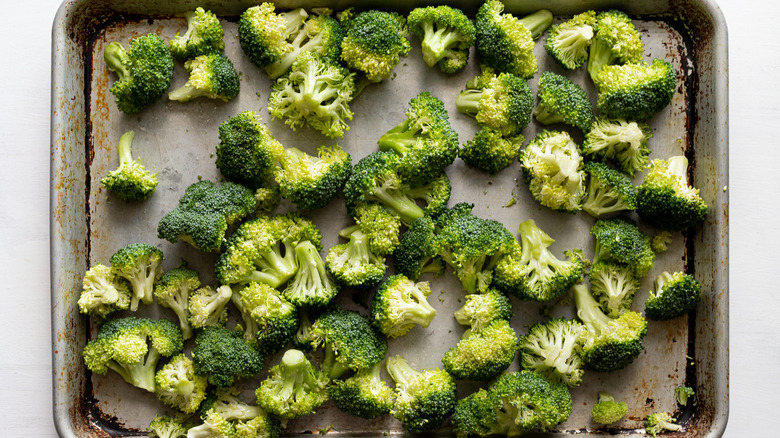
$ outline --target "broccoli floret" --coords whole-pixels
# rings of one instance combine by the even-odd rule
[[[695,396],[695,392],[693,388],[685,386],[686,387],[679,387],[675,388],[675,396],[678,403],[682,406],[687,406],[688,400]]]
[[[459,154],[460,158],[468,165],[493,175],[507,167],[518,158],[519,152],[525,139],[522,133],[512,137],[504,137],[501,132],[489,127],[485,126],[470,140],[460,149]]]
[[[301,210],[314,210],[324,207],[341,191],[352,170],[351,156],[338,145],[331,146],[321,146],[316,157],[308,154],[296,148],[287,148],[280,162],[281,170],[275,175],[283,197],[292,201]]]
[[[553,382],[562,383],[570,387],[575,387],[581,385],[584,372],[584,367],[580,355],[585,338],[583,325],[576,321],[560,318],[534,324],[529,330],[529,334],[520,338],[519,344],[521,368],[538,373]]]
[[[213,12],[204,10],[202,7],[198,7],[193,11],[189,11],[184,14],[187,22],[187,30],[183,36],[178,31],[175,37],[169,41],[169,49],[172,56],[179,61],[183,61],[214,52],[221,52],[225,46],[223,40],[224,33],[220,21]]]
[[[216,149],[216,166],[225,177],[253,189],[267,186],[274,176],[276,169],[276,164],[281,158],[284,152],[283,146],[274,138],[268,127],[261,123],[257,114],[252,111],[245,111],[221,123],[219,130],[219,136],[220,142]]]
[[[611,162],[621,171],[632,177],[638,172],[643,170],[648,161],[648,157],[651,152],[647,145],[647,140],[653,136],[653,130],[645,123],[630,122],[622,119],[609,119],[600,115],[594,121],[590,130],[586,135],[582,149],[582,153],[586,156],[601,160],[607,160]]]
[[[655,260],[655,254],[651,248],[650,237],[641,232],[634,221],[625,217],[615,217],[608,219],[600,219],[595,222],[590,231],[596,240],[596,246],[594,262],[603,261],[616,262],[626,264],[635,278],[640,279],[646,276],[652,267]]]
[[[389,337],[394,338],[405,335],[417,324],[426,329],[438,312],[428,303],[427,298],[431,293],[430,284],[426,282],[416,283],[401,274],[397,274],[388,278],[377,291],[374,295],[371,306],[371,321],[380,331]]]
[[[252,282],[233,295],[233,301],[241,312],[246,327],[244,331],[244,339],[254,344],[255,348],[264,356],[270,356],[282,350],[292,339],[298,327],[298,312],[296,307],[282,297],[281,293],[267,284]]]
[[[663,433],[667,431],[680,431],[683,429],[681,425],[674,424],[675,420],[667,412],[660,412],[658,413],[652,413],[646,418],[645,427],[647,433],[655,437],[659,433]]]
[[[656,277],[654,284],[654,292],[651,293],[645,304],[645,313],[649,319],[656,320],[667,320],[687,314],[695,308],[701,297],[701,283],[694,279],[691,275],[680,272],[668,273],[670,272],[664,272]]]
[[[323,347],[324,351],[324,357],[320,368],[332,379],[339,378],[349,370],[357,371],[368,368],[381,361],[387,353],[388,348],[387,341],[384,337],[376,332],[367,318],[358,312],[335,308],[324,313],[313,323],[311,331],[313,348]]]
[[[561,64],[565,68],[569,70],[573,70],[582,66],[588,57],[588,50],[595,33],[594,29],[596,20],[596,15],[595,11],[586,11],[586,12],[576,15],[567,21],[551,26],[545,45],[545,49],[550,56]]]
[[[396,271],[415,281],[424,273],[432,273],[438,276],[444,273],[445,265],[438,253],[436,234],[436,226],[430,217],[425,216],[414,220],[402,237],[399,245],[393,254],[394,264]]]
[[[174,62],[164,41],[157,34],[150,34],[131,39],[129,50],[125,50],[120,42],[111,42],[104,48],[104,59],[108,69],[116,73],[119,78],[111,85],[110,92],[115,96],[118,109],[127,114],[137,113],[163,96],[170,85],[174,70]]]
[[[480,380],[488,380],[497,376],[506,370],[513,360],[518,350],[518,336],[507,320],[495,319],[480,330],[469,329],[464,332],[462,339],[445,353],[442,360],[445,370],[457,379]]]
[[[403,428],[411,432],[421,432],[439,427],[453,413],[456,402],[456,386],[453,377],[445,371],[437,369],[431,370],[415,371],[401,354],[387,358],[386,369],[396,384],[396,400],[391,414],[403,423]]]
[[[220,250],[225,242],[227,236],[236,223],[253,213],[256,207],[256,201],[253,191],[239,184],[228,182],[217,185],[210,181],[204,180],[190,185],[180,199],[177,208],[165,214],[158,224],[157,231],[158,237],[174,243],[180,239],[205,252],[212,252]]]
[[[326,307],[339,291],[340,287],[330,276],[315,244],[307,240],[296,245],[294,249],[294,256],[298,267],[297,271],[283,292],[284,297],[295,306]]]
[[[154,293],[154,284],[163,274],[162,264],[164,257],[162,251],[146,243],[131,243],[116,251],[109,259],[111,268],[117,275],[130,283],[133,294],[130,304],[130,310],[137,310],[139,302],[147,305],[153,303]]]
[[[606,117],[640,121],[646,121],[669,104],[676,91],[677,82],[676,73],[673,66],[667,61],[656,59],[649,65],[644,63],[607,66],[603,67],[594,81],[599,91],[597,107],[601,113]]]
[[[629,178],[624,174],[600,162],[588,162],[585,166],[585,170],[589,177],[587,189],[587,195],[583,204],[583,210],[597,218],[612,213],[624,211],[633,211],[637,207],[636,190]]]
[[[268,102],[268,110],[274,118],[284,119],[285,123],[294,131],[306,124],[330,138],[340,138],[349,128],[346,120],[352,120],[354,114],[348,106],[356,93],[354,75],[335,61],[310,52],[304,52],[297,57],[286,74],[276,80],[271,89]]]
[[[647,321],[638,313],[629,311],[624,313],[615,319],[610,318],[601,311],[597,302],[592,296],[586,285],[580,283],[574,286],[574,297],[578,316],[587,329],[586,337],[581,356],[584,364],[590,369],[599,372],[609,372],[625,368],[644,350],[643,339],[647,331]]]
[[[154,192],[158,183],[156,175],[151,173],[141,164],[140,159],[134,160],[132,156],[132,143],[135,135],[134,131],[128,131],[121,136],[118,145],[119,166],[114,170],[110,171],[101,181],[102,185],[110,192],[120,198],[127,201],[140,201],[148,199]]]
[[[202,417],[207,415],[210,412],[215,412],[227,421],[242,420],[250,420],[259,416],[267,416],[264,410],[258,406],[250,405],[239,398],[241,391],[236,387],[230,387],[226,388],[217,388],[212,390],[202,404],[200,411]]]
[[[492,282],[493,272],[497,264],[504,256],[512,251],[515,239],[502,223],[492,219],[483,219],[471,214],[472,204],[459,204],[441,215],[438,221],[440,229],[435,238],[437,251],[443,261],[450,265],[467,293],[484,292]]]
[[[257,375],[263,367],[263,357],[254,347],[243,340],[243,332],[239,330],[230,330],[223,327],[207,327],[196,335],[192,356],[195,366],[196,374],[207,376],[210,384],[225,388],[232,386],[237,380]]]
[[[539,103],[534,110],[534,116],[539,123],[546,125],[557,123],[562,123],[579,128],[584,133],[589,132],[594,118],[592,106],[585,91],[578,85],[566,77],[550,72],[543,72],[540,76],[538,83],[538,91]]]
[[[465,90],[460,92],[456,100],[456,107],[459,112],[475,118],[478,123],[496,130],[506,137],[518,135],[529,124],[533,106],[533,95],[526,81],[516,75],[504,72],[497,75],[494,70],[483,65],[481,75],[474,78],[468,82]]]
[[[443,102],[426,91],[411,99],[406,113],[406,119],[401,123],[382,135],[378,141],[379,149],[383,151],[392,151],[398,154],[401,158],[395,170],[403,181],[413,186],[417,186],[429,183],[441,175],[445,168],[452,163],[457,155],[459,146],[458,135],[451,126],[448,119],[448,115]]]
[[[304,9],[298,8],[294,10],[277,14],[273,2],[264,2],[259,5],[251,7],[243,12],[238,23],[238,30],[239,42],[244,52],[254,64],[260,67],[264,67],[278,61],[293,50],[292,46],[288,40],[290,36],[299,32],[308,15]]]
[[[699,194],[699,190],[689,185],[687,176],[688,160],[683,156],[676,156],[663,160],[653,160],[641,185],[637,187],[637,211],[642,219],[663,230],[678,231],[685,229],[703,222],[708,212],[708,207]]]
[[[385,275],[387,267],[384,257],[373,252],[369,244],[370,238],[358,228],[351,227],[347,235],[343,230],[339,234],[347,238],[350,242],[330,247],[325,262],[326,269],[335,281],[343,286],[365,289],[372,288],[381,282]]]
[[[263,381],[256,391],[257,404],[267,411],[283,420],[289,420],[314,413],[314,410],[327,400],[327,387],[329,380],[326,374],[316,369],[300,350],[290,349],[285,352],[280,362],[269,370],[269,377]]]
[[[580,250],[569,250],[565,251],[566,260],[558,259],[548,248],[555,241],[537,226],[534,220],[530,219],[521,223],[518,230],[521,244],[516,241],[510,254],[499,261],[494,274],[494,286],[504,292],[525,300],[531,300],[541,302],[548,302],[561,296],[574,284],[581,279],[587,265],[586,261]]]
[[[129,283],[124,279],[119,277],[111,267],[99,263],[87,269],[82,282],[83,288],[78,301],[80,312],[102,320],[115,311],[129,309],[132,295]]]
[[[386,208],[382,205],[375,203],[361,204],[355,208],[355,219],[358,229],[366,235],[371,251],[376,254],[382,256],[392,254],[400,243],[400,230],[402,223],[399,216]],[[348,228],[339,233],[343,237],[347,237],[353,230]]]
[[[238,95],[240,88],[239,76],[230,59],[221,52],[208,53],[186,61],[184,65],[189,73],[189,79],[185,85],[169,93],[169,99],[181,102],[186,102],[199,97],[206,97],[212,99],[218,99],[227,102]]]
[[[208,381],[207,376],[196,375],[193,361],[184,354],[176,355],[155,374],[155,393],[162,402],[171,407],[188,414],[196,411],[206,396],[206,389]]]
[[[542,131],[520,152],[519,159],[525,182],[529,186],[532,196],[543,205],[558,211],[572,213],[579,211],[582,207],[582,201],[585,195],[585,180],[584,163],[578,146],[568,133],[560,131]]]
[[[456,437],[461,438],[490,435],[494,426],[498,429],[497,420],[497,411],[501,405],[501,401],[486,390],[486,389],[482,388],[468,396],[459,400],[456,405],[452,417],[452,424]]]
[[[656,255],[667,251],[669,246],[673,241],[671,232],[664,230],[658,230],[653,236],[651,242],[651,246]]]
[[[235,438],[279,438],[281,431],[281,426],[280,421],[270,414],[263,412],[264,413],[244,422],[240,420],[235,422]]]
[[[628,405],[624,402],[617,402],[610,394],[603,392],[599,392],[598,397],[598,402],[593,407],[591,411],[591,415],[594,422],[606,425],[614,423],[620,420],[628,414]]]
[[[589,275],[593,297],[598,301],[603,312],[611,318],[616,318],[620,315],[630,310],[633,300],[634,295],[638,292],[640,285],[639,280],[635,278],[628,266],[622,263],[599,261],[592,266]]]
[[[169,357],[181,352],[183,345],[181,332],[176,325],[166,320],[152,320],[143,318],[128,317],[109,320],[100,329],[96,337],[87,343],[82,353],[85,365],[93,373],[104,375],[111,368],[132,385],[151,392],[155,391],[155,376],[156,366],[161,357]]]
[[[401,55],[406,57],[411,49],[411,44],[407,38],[406,19],[394,12],[368,10],[341,21],[347,32],[341,44],[341,58],[351,69],[363,72],[368,80],[372,82],[380,82],[385,79],[389,79]]]
[[[180,266],[164,273],[158,282],[155,286],[154,293],[160,306],[171,309],[177,315],[184,340],[189,339],[192,335],[192,328],[189,322],[189,298],[192,293],[201,287],[201,283],[198,272],[187,268],[187,263],[183,261]]]
[[[165,438],[177,438],[186,437],[187,432],[187,428],[179,421],[166,415],[164,416],[155,415],[147,428],[150,437]]]
[[[481,62],[500,72],[511,73],[525,79],[532,77],[538,70],[537,60],[533,53],[534,47],[534,40],[539,38],[552,23],[553,17],[552,13],[544,8],[521,19],[515,17],[509,13],[504,13],[504,4],[497,0],[487,0],[478,10],[475,18],[476,40],[476,46]]]
[[[636,29],[631,20],[625,13],[615,10],[610,10],[599,13],[596,17],[595,29],[596,33],[591,42],[587,69],[591,79],[595,82],[598,75],[603,67],[615,64],[631,64],[640,62],[644,53],[644,44],[642,40],[642,34]]]
[[[188,307],[190,312],[189,321],[192,328],[202,328],[212,326],[223,326],[227,320],[227,305],[231,300],[233,293],[231,287],[225,285],[215,288],[208,286],[204,286],[192,292],[189,298]]]
[[[341,411],[351,415],[367,419],[371,419],[389,414],[393,408],[394,396],[392,389],[381,379],[380,374],[382,363],[380,362],[371,367],[360,371],[345,380],[336,380],[328,387],[328,396]]]
[[[475,39],[475,27],[462,10],[443,5],[435,7],[431,6],[413,9],[409,14],[407,20],[409,28],[421,41],[423,59],[430,68],[437,64],[439,69],[446,73],[455,73],[465,68],[468,60],[470,47],[474,45]]]
[[[473,331],[480,331],[490,323],[495,320],[504,320],[509,321],[513,314],[510,300],[506,295],[494,288],[489,288],[485,292],[477,294],[469,294],[465,296],[466,304],[452,314],[460,325],[470,326]]]
[[[235,434],[235,425],[223,417],[218,413],[214,411],[210,411],[202,418],[203,423],[187,430],[187,438],[232,438]]]

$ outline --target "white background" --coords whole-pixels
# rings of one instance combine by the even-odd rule
[[[0,17],[0,193],[0,282],[3,290],[0,307],[0,436],[56,436],[52,416],[49,262],[50,68],[52,22],[61,0],[3,1]],[[780,174],[780,45],[776,21],[780,14],[780,2],[722,0],[721,5],[729,29],[730,87],[730,208],[730,416],[725,438],[780,436],[775,423],[780,396],[780,291],[780,231],[780,197],[776,192],[779,183],[770,180]]]

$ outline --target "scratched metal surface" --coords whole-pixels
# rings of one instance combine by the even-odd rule
[[[220,180],[213,157],[219,123],[243,110],[256,110],[284,146],[312,151],[321,144],[339,143],[356,160],[376,150],[376,138],[401,121],[409,99],[425,89],[444,101],[462,144],[475,133],[475,121],[456,112],[454,98],[479,68],[474,57],[465,71],[449,77],[422,63],[418,40],[412,37],[413,51],[396,68],[397,78],[366,89],[351,105],[356,115],[343,139],[332,141],[311,130],[292,131],[279,120],[271,121],[266,109],[269,79],[243,55],[237,41],[235,16],[249,5],[245,2],[207,2],[203,5],[224,17],[226,52],[241,73],[241,94],[229,104],[204,100],[182,104],[161,100],[136,116],[119,113],[108,88],[113,80],[102,59],[103,47],[112,40],[127,43],[133,37],[154,31],[167,40],[186,28],[185,20],[173,14],[195,8],[199,3],[179,2],[82,0],[65,2],[54,23],[52,121],[52,302],[55,424],[62,436],[138,435],[164,406],[151,394],[129,386],[116,375],[93,376],[81,365],[80,352],[93,329],[75,307],[84,270],[97,262],[107,263],[112,252],[130,242],[145,241],[160,247],[166,255],[165,269],[175,267],[183,257],[200,272],[205,283],[213,283],[213,255],[205,256],[184,243],[171,244],[155,237],[157,220],[175,206],[184,189],[199,178]],[[704,284],[705,295],[696,313],[689,318],[650,323],[645,351],[629,368],[607,375],[587,371],[582,387],[573,389],[574,411],[550,436],[641,433],[646,414],[661,410],[677,413],[686,429],[675,436],[720,436],[726,423],[728,402],[728,281],[727,110],[726,29],[719,11],[711,2],[690,2],[626,4],[624,10],[637,16],[636,27],[644,34],[646,59],[662,58],[676,65],[679,86],[671,105],[650,121],[655,132],[650,144],[654,158],[686,153],[691,161],[691,177],[712,209],[706,223],[693,231],[677,234],[669,251],[658,258],[635,300],[634,310],[641,311],[655,276],[662,271],[687,269]],[[446,170],[454,185],[450,205],[463,201],[475,203],[474,214],[499,220],[513,233],[519,223],[531,217],[557,241],[551,248],[558,257],[568,248],[582,248],[590,258],[594,245],[587,231],[594,220],[586,214],[562,215],[537,205],[520,177],[518,162],[491,178],[457,161]],[[439,313],[428,329],[415,328],[409,335],[390,341],[390,354],[403,353],[416,368],[441,367],[441,355],[459,340],[463,330],[450,315],[462,305],[460,284],[449,274],[433,279],[430,301]],[[161,180],[155,194],[143,204],[128,204],[108,196],[98,180],[117,165],[115,144],[121,134],[130,129],[137,131],[132,150]],[[329,401],[315,415],[290,422],[286,431],[292,435],[328,429],[342,436],[372,436],[380,432],[401,433],[400,425],[390,418],[368,421],[343,415]],[[590,410],[600,389],[629,404],[629,417],[606,430],[590,421]],[[342,201],[307,215],[322,229],[325,249],[337,243],[336,233],[349,222]],[[540,317],[541,305],[513,300],[515,314],[511,323],[520,336]],[[557,16],[606,6],[601,2],[544,2]],[[697,387],[698,403],[679,413],[672,389],[683,384]],[[342,306],[365,312],[366,296],[344,291],[337,298]],[[543,36],[535,48],[541,71],[565,72],[543,52]],[[564,74],[587,88],[594,103],[596,95],[584,70]],[[507,2],[509,10],[519,13],[537,9],[540,4]],[[186,70],[177,63],[172,88],[186,83]],[[141,308],[140,314],[173,319],[172,312]],[[554,316],[573,317],[573,304],[555,307]],[[247,402],[261,379],[244,381]],[[465,396],[479,385],[459,382],[459,396]],[[541,129],[534,121],[522,134],[529,140]],[[472,13],[480,2],[455,2]],[[281,2],[280,7],[309,6],[305,3]],[[416,5],[412,2],[400,2],[404,12]],[[348,6],[346,2],[334,2],[334,10]],[[506,206],[513,197],[518,203]],[[529,82],[535,92],[535,79]]]

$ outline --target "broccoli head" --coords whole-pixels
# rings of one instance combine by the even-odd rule
[[[178,438],[186,436],[187,432],[187,429],[182,422],[177,419],[172,418],[166,415],[164,416],[155,415],[147,428],[150,437],[165,438]]]
[[[597,106],[602,115],[611,118],[619,118],[638,121],[646,121],[669,104],[676,91],[677,83],[676,73],[673,66],[667,61],[656,59],[650,65],[643,63],[620,65],[612,65],[603,67],[594,81],[599,91]]]
[[[518,339],[516,333],[507,320],[501,319],[495,319],[480,330],[469,329],[464,332],[462,339],[445,353],[442,360],[445,370],[457,379],[478,380],[488,380],[497,376],[506,370],[514,359],[518,349]]]
[[[111,86],[110,91],[115,96],[118,109],[127,114],[133,114],[139,112],[163,96],[170,85],[174,70],[174,62],[164,41],[157,34],[149,34],[134,38],[130,42],[130,49],[126,50],[119,42],[111,42],[104,48],[104,58],[107,68],[117,74],[118,78]]]
[[[597,218],[612,213],[626,211],[633,211],[637,207],[636,190],[628,176],[600,162],[587,162],[584,169],[589,176],[587,190],[587,195],[583,204],[583,210]]]
[[[130,283],[133,294],[130,303],[130,310],[137,310],[139,302],[146,304],[152,304],[154,297],[154,286],[156,282],[163,274],[162,264],[164,257],[162,251],[146,243],[131,243],[117,250],[109,259],[111,268],[117,275]]]
[[[595,27],[596,33],[590,44],[590,49],[587,69],[591,79],[595,82],[598,75],[603,67],[615,64],[631,64],[640,62],[644,53],[644,44],[642,40],[642,35],[636,28],[629,17],[621,11],[615,10],[607,10],[599,13],[596,17]]]
[[[169,49],[172,56],[176,59],[182,61],[215,52],[221,52],[224,48],[223,35],[224,33],[220,21],[213,12],[204,10],[202,7],[198,7],[193,11],[189,11],[184,14],[188,25],[187,30],[183,36],[177,32],[175,37],[169,41]]]
[[[380,362],[371,367],[357,372],[356,374],[344,380],[335,380],[328,388],[328,396],[340,410],[348,414],[362,418],[371,419],[389,414],[393,408],[394,400],[394,394],[392,390],[381,378],[380,374],[382,363]]]
[[[665,412],[651,413],[646,419],[645,425],[645,429],[647,433],[655,437],[659,433],[663,433],[667,431],[679,431],[683,429],[682,426],[675,424],[675,421],[671,415]]]
[[[659,230],[652,236],[651,246],[654,252],[658,254],[665,252],[668,250],[673,241],[672,234],[670,231],[663,230]]]
[[[244,337],[246,341],[253,343],[256,349],[264,356],[270,356],[282,350],[292,339],[298,327],[298,309],[289,302],[275,289],[264,283],[251,282],[233,295],[233,301],[241,312],[245,324]]]
[[[295,306],[326,307],[340,290],[339,284],[335,282],[327,271],[325,264],[319,253],[319,249],[312,241],[306,240],[295,245],[294,252],[295,261],[298,268],[283,292],[283,296]]]
[[[227,102],[238,95],[240,88],[239,76],[232,63],[222,52],[215,52],[195,57],[186,61],[184,65],[189,73],[188,82],[183,86],[169,93],[169,99],[181,102],[186,102],[199,97],[206,97],[212,99],[218,99]]]
[[[189,339],[192,335],[192,328],[189,322],[189,298],[191,294],[201,287],[201,283],[198,272],[188,268],[186,262],[182,261],[180,266],[164,273],[155,286],[154,293],[160,306],[171,309],[177,315],[184,340]]]
[[[641,232],[634,221],[625,217],[613,217],[615,218],[597,220],[591,228],[591,234],[596,238],[596,248],[594,262],[603,261],[608,261],[626,264],[636,279],[644,278],[649,272],[655,260],[655,254],[651,248],[650,237]]]
[[[542,131],[520,152],[519,159],[525,182],[529,187],[533,197],[544,206],[548,207],[561,212],[575,213],[582,209],[582,201],[585,195],[585,180],[584,163],[578,146],[567,132],[559,131]]]
[[[202,423],[187,430],[187,438],[224,438],[233,437],[235,434],[235,427],[234,423],[224,418],[222,415],[215,411],[208,411],[202,418]]]
[[[151,173],[141,164],[140,159],[134,160],[132,156],[132,143],[135,135],[134,131],[128,131],[121,136],[118,145],[119,165],[116,169],[109,172],[106,177],[101,179],[101,184],[110,192],[120,198],[127,201],[140,201],[148,199],[154,192],[158,183],[156,175]]]
[[[82,290],[78,302],[80,312],[103,320],[115,311],[129,309],[132,295],[129,283],[118,275],[111,267],[98,263],[87,270],[82,281]]]
[[[371,251],[378,255],[388,255],[393,253],[400,243],[400,230],[402,223],[399,216],[378,203],[368,203],[358,205],[354,210],[354,216],[358,229],[366,235]],[[346,237],[350,235],[352,230],[348,228],[339,233],[342,237]]]
[[[510,165],[518,158],[519,152],[525,139],[522,133],[512,137],[505,137],[498,131],[492,128],[485,126],[475,134],[474,138],[470,140],[460,149],[459,154],[460,158],[469,166],[494,175]]]
[[[596,12],[591,10],[574,16],[570,19],[559,24],[553,25],[550,28],[549,34],[545,43],[545,48],[548,54],[565,68],[569,70],[573,70],[582,66],[588,57],[588,50],[595,33]]]
[[[584,89],[566,77],[550,72],[544,72],[539,76],[538,87],[539,103],[534,110],[534,116],[539,123],[546,125],[558,123],[562,123],[579,128],[584,134],[590,130],[594,118],[592,106]]]
[[[321,146],[316,157],[308,154],[296,148],[287,148],[280,161],[281,170],[277,172],[276,177],[283,197],[292,201],[301,210],[313,210],[321,208],[328,204],[342,189],[352,170],[351,156],[338,145],[331,146]]]
[[[205,398],[208,381],[207,376],[196,375],[193,361],[184,354],[177,354],[155,374],[155,387],[154,391],[158,398],[165,404],[187,414],[195,412]]]
[[[413,221],[402,237],[399,245],[393,254],[395,270],[413,280],[417,280],[423,273],[429,272],[438,276],[444,273],[445,265],[438,253],[436,236],[437,230],[434,222],[430,217],[424,216]]]
[[[402,422],[405,429],[411,432],[421,432],[437,428],[452,415],[456,402],[456,386],[453,377],[445,371],[440,369],[417,371],[412,368],[405,358],[400,355],[387,358],[386,369],[396,384],[396,398],[395,405],[391,413],[394,417]]]
[[[385,275],[387,267],[384,256],[375,254],[372,250],[369,237],[358,227],[351,227],[346,234],[343,229],[339,234],[348,238],[350,242],[330,247],[325,262],[326,268],[335,281],[343,286],[367,289],[375,286],[381,282]]]
[[[640,285],[639,280],[635,278],[628,266],[622,263],[599,261],[592,266],[589,275],[593,297],[598,301],[603,312],[611,318],[616,318],[621,314],[630,310],[634,296],[639,289]]]
[[[216,149],[216,166],[225,177],[253,189],[267,186],[274,176],[276,169],[276,164],[281,158],[284,152],[283,146],[274,138],[267,126],[261,123],[257,114],[252,111],[245,111],[221,123],[219,130],[219,136],[220,142]]]
[[[301,8],[281,13],[276,13],[274,2],[264,2],[259,5],[248,8],[241,15],[238,22],[238,32],[239,42],[244,52],[255,65],[262,67],[278,62],[294,50],[289,40],[291,36],[299,34],[308,15],[305,10]]]
[[[405,335],[417,324],[427,329],[437,312],[428,302],[427,298],[431,292],[429,282],[422,282],[416,283],[401,274],[397,274],[388,278],[381,286],[374,295],[371,306],[371,321],[381,332],[390,337],[394,338]]]
[[[394,12],[368,10],[357,14],[342,21],[346,33],[341,45],[341,58],[351,69],[362,72],[370,82],[380,82],[391,77],[393,71],[401,56],[407,56],[411,48],[411,44],[407,38],[406,19]]]
[[[327,400],[327,387],[329,380],[326,374],[316,369],[300,350],[290,349],[285,352],[279,364],[270,368],[267,377],[256,391],[257,404],[267,411],[283,420],[289,420],[314,413],[314,410]]]
[[[521,369],[535,372],[554,382],[562,383],[570,387],[575,387],[581,385],[584,372],[584,366],[580,357],[585,338],[583,325],[576,321],[560,318],[537,323],[530,328],[528,334],[520,338],[519,344]]]
[[[192,356],[194,362],[196,374],[206,376],[211,385],[226,388],[231,386],[239,380],[257,375],[263,367],[263,357],[254,347],[243,340],[243,332],[239,330],[232,330],[222,327],[207,327],[196,335]]]
[[[506,295],[494,288],[489,288],[485,292],[477,294],[469,294],[465,296],[466,304],[452,314],[458,323],[462,325],[470,326],[472,330],[479,332],[494,320],[504,320],[509,321],[513,314],[510,300]]]
[[[641,219],[663,230],[678,231],[685,229],[703,222],[708,212],[708,207],[699,194],[699,190],[689,185],[687,176],[688,166],[688,159],[684,156],[675,156],[664,160],[653,160],[641,185],[637,187],[637,210]]]
[[[437,66],[442,71],[446,73],[455,73],[465,68],[468,60],[470,47],[474,45],[475,39],[475,29],[473,24],[461,10],[444,5],[416,8],[409,13],[407,20],[410,29],[421,41],[423,59],[429,67]]]
[[[610,394],[603,392],[599,392],[598,397],[598,402],[593,407],[591,411],[591,415],[594,422],[606,425],[614,423],[620,420],[626,416],[628,412],[628,405],[624,402],[617,402]]]
[[[189,320],[191,327],[196,328],[202,328],[212,326],[224,326],[227,320],[227,305],[231,300],[233,293],[230,286],[224,285],[216,288],[209,286],[204,286],[199,288],[190,294],[188,305],[190,313]]]
[[[701,297],[701,283],[694,279],[691,275],[680,272],[668,273],[670,272],[663,272],[655,279],[654,286],[654,292],[651,293],[645,304],[645,313],[649,319],[656,320],[666,320],[678,317],[687,314],[695,308]]]
[[[459,112],[475,118],[477,122],[484,126],[491,128],[501,133],[505,137],[516,136],[529,124],[533,106],[533,95],[526,81],[516,75],[506,72],[498,74],[491,68],[483,65],[481,75],[474,78],[467,83],[466,89],[459,94],[456,100],[456,107]]]
[[[695,396],[695,390],[691,387],[684,386],[686,387],[679,387],[675,388],[675,396],[678,403],[682,406],[687,406],[688,400]]]
[[[593,158],[611,162],[622,172],[632,177],[638,172],[643,170],[648,161],[648,157],[651,152],[647,145],[647,140],[653,136],[653,130],[645,123],[631,122],[621,119],[610,119],[600,116],[595,118],[591,128],[587,133],[582,148],[583,155]]]
[[[313,348],[323,347],[324,351],[324,357],[320,368],[332,379],[339,378],[349,370],[357,371],[368,368],[381,361],[387,353],[388,348],[387,341],[384,336],[376,332],[367,318],[358,312],[335,308],[327,311],[314,321],[311,330]]]

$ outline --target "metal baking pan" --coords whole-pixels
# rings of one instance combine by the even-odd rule
[[[175,206],[184,189],[199,178],[220,179],[213,157],[219,123],[243,110],[256,110],[283,144],[309,150],[333,142],[310,130],[292,131],[280,121],[271,121],[265,108],[269,87],[268,78],[243,55],[237,42],[236,18],[252,1],[68,0],[61,6],[53,25],[53,63],[51,164],[51,232],[54,418],[59,435],[69,437],[142,435],[154,413],[165,409],[152,395],[127,385],[115,375],[93,376],[82,365],[81,350],[94,329],[76,307],[84,271],[94,263],[105,262],[117,248],[134,241],[147,241],[166,252],[166,270],[176,266],[182,256],[200,271],[206,283],[213,282],[213,256],[204,256],[184,243],[170,244],[156,238],[156,225],[161,216]],[[679,87],[671,105],[653,118],[652,158],[685,153],[691,162],[690,176],[712,209],[704,225],[676,236],[675,244],[658,259],[635,301],[635,310],[641,311],[654,277],[663,270],[684,269],[695,274],[707,293],[693,315],[665,323],[651,322],[644,352],[629,368],[607,375],[587,372],[582,386],[571,391],[575,401],[572,416],[549,435],[641,434],[645,415],[660,410],[674,413],[686,430],[673,436],[718,437],[724,432],[728,409],[728,76],[726,24],[718,7],[709,0],[651,1],[507,1],[507,10],[520,15],[545,7],[562,17],[590,9],[620,8],[633,16],[646,41],[646,58],[662,58],[676,65]],[[101,55],[106,42],[117,40],[127,44],[131,37],[154,31],[167,40],[187,27],[181,14],[202,4],[223,18],[227,53],[242,74],[240,96],[229,104],[205,100],[181,104],[161,100],[136,116],[120,114],[108,89],[112,80]],[[475,56],[465,71],[449,77],[423,64],[417,40],[413,38],[413,52],[396,67],[397,77],[365,90],[351,105],[356,115],[340,144],[357,160],[375,150],[377,137],[401,121],[410,98],[426,89],[444,101],[463,143],[475,133],[475,122],[455,111],[455,96],[479,69]],[[587,231],[593,221],[587,214],[563,215],[541,207],[532,199],[520,176],[518,162],[491,178],[456,161],[447,171],[453,183],[452,202],[475,202],[475,214],[500,220],[513,232],[522,220],[533,218],[557,241],[551,248],[559,257],[566,248],[582,248],[591,257],[594,248]],[[440,367],[441,355],[460,338],[463,330],[449,315],[461,305],[463,292],[450,274],[432,280],[431,303],[440,313],[428,329],[417,328],[405,337],[390,341],[390,354],[403,353],[416,368]],[[143,204],[128,204],[108,196],[98,180],[116,165],[115,145],[122,132],[135,129],[134,152],[161,180],[155,195]],[[345,436],[377,436],[382,433],[403,434],[400,424],[391,418],[368,422],[343,415],[329,402],[314,415],[291,422],[285,432],[294,436],[320,431]],[[590,409],[602,389],[629,403],[629,416],[612,428],[601,428],[590,421]],[[394,8],[403,14],[424,2],[364,2],[284,0],[277,7]],[[336,232],[348,223],[342,201],[308,215],[323,229],[325,248],[336,244]],[[513,326],[521,335],[540,318],[541,305],[514,300]],[[696,403],[679,412],[672,389],[683,384],[696,387]],[[345,290],[338,298],[343,306],[359,310],[366,297]],[[536,47],[541,69],[564,73],[543,51],[543,37]],[[594,92],[583,68],[567,76]],[[455,1],[450,3],[473,15],[481,1]],[[186,72],[180,64],[176,66],[173,88],[186,82]],[[573,317],[572,304],[555,307],[554,315]],[[247,402],[260,379],[246,381]],[[540,128],[533,122],[523,133],[530,140]],[[174,317],[157,309],[142,309],[150,316]],[[460,397],[476,387],[460,382]]]

